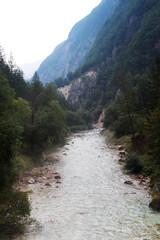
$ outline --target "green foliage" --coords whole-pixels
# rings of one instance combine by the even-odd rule
[[[145,122],[145,126],[144,131],[146,135],[150,156],[151,164],[155,173],[155,175],[158,175],[160,174],[160,137],[160,105],[159,103],[153,112],[152,112]],[[158,174],[157,174],[158,168],[159,170]]]
[[[41,82],[37,73],[35,73],[31,83],[25,85],[23,77],[14,65],[12,58],[10,61],[8,66],[1,53],[0,58],[0,239],[11,237],[16,233],[21,233],[30,222],[29,216],[30,212],[30,207],[27,196],[26,194],[13,190],[14,185],[18,179],[20,170],[22,168],[21,164],[27,166],[31,166],[33,162],[40,163],[42,154],[57,145],[63,143],[67,132],[66,119],[67,112],[70,113],[71,117],[67,124],[74,130],[73,124],[75,124],[77,129],[80,130],[88,128],[92,119],[91,114],[86,111],[78,110],[74,107],[66,102],[64,98],[57,92],[55,84],[53,82],[49,83],[44,86]],[[25,164],[19,160],[19,154],[24,152],[27,156]],[[24,99],[20,93],[22,87],[25,92]]]
[[[69,126],[71,131],[76,131],[85,130],[89,128],[91,128],[92,118],[91,114],[87,111],[83,110],[78,110],[74,112],[69,110],[66,113],[66,122],[68,126]]]
[[[139,158],[138,154],[135,152],[130,152],[127,156],[125,165],[125,169],[129,171],[131,173],[136,174],[141,173],[142,169],[143,169],[143,165]]]
[[[136,70],[144,69],[145,67],[156,53],[154,47],[158,40],[159,24],[157,24],[159,21],[159,16],[158,12],[160,7],[159,1],[153,0],[149,0],[146,2],[137,0],[125,1],[121,0],[112,17],[108,20],[106,22],[99,33],[86,61],[91,62],[95,65],[95,63],[99,63],[108,59],[107,66],[109,61],[114,68],[116,63],[122,63],[129,70]]]
[[[118,5],[112,16],[108,19],[101,29],[89,53],[85,63],[73,74],[80,76],[79,75],[93,68],[98,72],[97,82],[94,93],[92,93],[89,109],[95,109],[96,104],[103,106],[110,104],[119,88],[119,85],[117,81],[117,72],[119,72],[119,66],[122,64],[127,71],[131,73],[132,77],[131,81],[133,86],[138,85],[134,83],[138,74],[141,79],[143,74],[145,75],[148,67],[151,65],[160,49],[159,39],[160,25],[157,23],[160,22],[160,2],[156,0],[150,0],[146,1],[140,0],[125,0],[127,1],[120,0]],[[142,98],[146,100],[146,92],[148,85],[144,83],[147,82],[146,76],[144,76],[143,94]],[[142,80],[140,85],[142,90]],[[151,94],[151,96],[155,96],[155,94]]]
[[[120,87],[120,88],[117,93],[116,98],[113,103],[109,105],[106,109],[104,123],[105,128],[110,127],[111,130],[115,132],[115,137],[120,137],[124,135],[132,134],[133,137],[139,128],[141,124],[141,118],[138,114],[137,107],[137,102],[135,94],[136,94],[130,82],[132,78],[129,74],[125,72],[123,68],[120,69],[122,70],[117,73],[117,79],[119,83]]]
[[[29,110],[27,102],[22,99],[15,100],[15,95],[14,91],[10,87],[7,80],[0,71],[0,238],[11,236],[15,233],[20,232],[24,229],[27,223],[29,223],[28,217],[30,213],[30,209],[28,199],[24,193],[16,192],[13,189],[13,185],[18,178],[20,162],[18,157],[21,143],[21,137],[23,130],[23,125],[22,123],[27,115],[26,110]]]
[[[27,124],[25,128],[24,138],[23,151],[26,153],[30,154],[35,159],[41,159],[41,154],[48,149],[60,143],[64,138],[66,124],[65,126],[65,113],[58,103],[58,102],[53,100],[49,101],[47,100],[45,105],[37,105],[37,110],[35,113],[34,118],[34,122]]]
[[[16,109],[16,103],[14,99],[14,94],[13,90],[9,87],[7,80],[1,75],[0,76],[0,100],[1,98],[0,105],[0,158],[0,189],[1,189],[12,186],[12,185],[15,181],[17,177],[16,168],[18,164],[17,161],[18,152],[20,145],[20,139],[22,131],[22,127],[19,122],[17,118]]]
[[[123,115],[125,116],[120,116],[117,121],[114,121],[111,127],[111,130],[115,132],[115,136],[118,137],[122,137],[120,136],[131,134],[131,132],[129,120],[127,115]]]
[[[41,98],[41,102],[42,106],[46,106],[50,104],[50,102],[58,99],[58,92],[57,92],[55,84],[52,82],[48,83],[47,83],[44,88],[42,92],[42,95],[40,96]]]
[[[70,72],[67,76],[67,78],[63,79],[65,78],[58,78],[54,80],[54,82],[57,87],[58,88],[63,87],[70,84],[71,80],[73,80],[73,77],[71,77],[71,73]]]
[[[32,82],[30,86],[29,102],[30,102],[32,114],[31,124],[32,124],[33,126],[34,122],[35,115],[42,101],[42,94],[44,90],[43,84],[41,82],[37,73],[36,71],[33,77]]]
[[[15,100],[16,106],[16,110],[17,120],[18,118],[20,123],[24,128],[26,124],[30,121],[31,115],[31,108],[28,101],[22,98],[18,98]]]
[[[119,105],[114,103],[114,104],[111,105],[107,107],[106,111],[105,111],[104,126],[106,128],[107,128],[113,124],[113,122],[117,121],[120,114],[120,112]]]
[[[160,94],[160,53],[156,58],[154,62],[152,67],[151,68],[148,73],[148,90],[149,94],[148,106],[151,111],[157,107],[158,104],[159,106]]]
[[[70,129],[71,132],[78,132],[86,130],[88,130],[88,127],[84,125],[73,125],[75,126],[71,126]]]
[[[24,79],[23,77],[23,73],[15,64],[12,57],[10,58],[9,63],[6,62],[6,58],[3,50],[0,46],[0,70],[3,75],[7,80],[11,88],[14,88],[15,93],[16,97],[26,97],[28,89],[27,84]]]
[[[1,239],[8,236],[12,238],[14,234],[18,233],[22,233],[26,227],[31,221],[31,219],[29,219],[30,213],[30,207],[27,196],[27,193],[16,191],[9,190],[7,191],[1,191],[0,194],[0,235]]]
[[[113,131],[116,137],[121,137],[132,133],[132,143],[130,148],[132,151],[136,151],[136,153],[132,152],[128,155],[126,162],[126,168],[129,172],[134,173],[140,173],[143,167],[143,174],[146,176],[151,176],[153,182],[156,182],[160,180],[160,130],[159,132],[160,126],[160,78],[159,80],[160,72],[160,65],[159,56],[158,56],[150,69],[148,68],[146,72],[141,75],[139,74],[134,77],[130,76],[130,80],[129,82],[121,70],[120,74],[119,79],[121,79],[120,86],[121,87],[117,93],[116,97],[112,103],[106,109],[105,113],[104,126],[107,127]],[[134,83],[134,86],[130,84],[131,82]],[[131,120],[133,129],[131,129],[131,124]],[[134,129],[134,137],[133,135],[133,131]]]
[[[160,73],[160,57],[158,56],[155,61],[155,62],[152,67],[148,73],[149,84],[148,93],[149,98],[147,104],[147,110],[146,118],[144,122],[144,133],[146,137],[147,145],[147,151],[149,156],[149,160],[147,163],[151,170],[152,168],[152,175],[153,179],[159,179],[160,177],[160,157],[159,159],[160,153],[160,102],[160,81],[159,83],[160,77],[159,79]]]
[[[160,197],[157,195],[155,195],[149,205],[150,207],[156,211],[160,211]]]
[[[54,145],[55,144],[60,143],[61,138],[61,134],[65,127],[65,114],[64,112],[57,102],[53,101],[51,101],[48,107],[44,107],[44,108],[39,110],[36,115],[35,122],[35,126],[36,126],[39,137],[39,140],[37,139],[39,141],[43,144],[47,145],[47,144],[51,145],[50,144]]]

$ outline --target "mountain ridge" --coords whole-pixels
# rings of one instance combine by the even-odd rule
[[[91,13],[81,20],[74,25],[69,34],[67,40],[59,44],[49,56],[44,60],[40,66],[37,71],[39,75],[42,82],[44,83],[52,81],[56,78],[61,77],[66,77],[68,73],[74,71],[83,64],[92,45],[100,28],[108,17],[113,13],[115,7],[119,0],[103,0],[97,7],[93,9]]]
[[[86,109],[90,109],[90,111],[97,111],[98,113],[103,110],[103,107],[109,104],[114,99],[119,88],[119,85],[117,79],[117,73],[122,70],[122,65],[132,76],[132,81],[134,86],[138,85],[138,79],[142,79],[141,75],[144,74],[154,61],[154,59],[160,50],[160,26],[156,23],[160,22],[160,2],[153,0],[143,1],[145,0],[120,0],[118,5],[110,19],[106,21],[100,30],[97,36],[85,62],[82,66],[73,73],[73,82],[78,85],[78,80],[80,77],[82,82],[93,81],[85,78],[85,73],[91,71],[97,71],[97,76],[96,85],[91,90],[87,98],[84,94],[86,90],[79,92],[78,90],[77,94],[80,100],[75,102],[77,106],[81,107],[82,98],[85,98],[85,105],[83,105]],[[74,105],[74,95],[73,88],[70,88],[70,92],[68,94],[68,98]]]

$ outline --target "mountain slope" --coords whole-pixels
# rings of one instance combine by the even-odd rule
[[[160,27],[158,23],[160,19],[159,8],[160,10],[160,2],[156,0],[147,0],[149,1],[141,0],[121,0],[117,9],[117,10],[111,19],[105,23],[98,36],[88,56],[87,61],[94,65],[101,62],[112,60],[114,59],[114,62],[121,60],[126,67],[132,69],[132,71],[138,71],[143,67],[144,68],[149,65],[152,58],[156,53],[159,47]],[[150,55],[147,57],[148,53]]]
[[[117,80],[117,74],[121,69],[122,66],[133,75],[132,81],[134,85],[138,84],[138,74],[143,74],[152,63],[160,50],[160,1],[154,0],[120,0],[118,6],[110,19],[105,22],[98,35],[89,53],[85,63],[74,73],[75,77],[77,75],[83,79],[86,72],[94,70],[98,73],[95,87],[91,91],[87,104],[87,99],[85,98],[86,103],[85,107],[94,111],[96,106],[100,105],[102,107],[110,102],[114,98],[119,86]],[[72,90],[68,95],[68,99],[72,99],[73,92]],[[80,96],[83,96],[82,91]],[[75,104],[78,104],[77,100]]]
[[[42,82],[46,83],[51,81],[59,77],[65,77],[70,72],[74,71],[83,64],[93,43],[100,28],[113,12],[117,3],[120,0],[103,0],[90,14],[80,21],[76,23],[69,34],[68,39],[57,46],[50,56],[49,56],[43,61],[38,70],[38,73]]]

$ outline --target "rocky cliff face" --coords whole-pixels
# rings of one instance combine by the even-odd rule
[[[117,80],[117,75],[120,74],[123,68],[131,74],[131,83],[134,87],[137,83],[137,88],[142,75],[152,65],[155,60],[155,58],[160,51],[160,24],[158,24],[160,21],[160,1],[154,0],[143,1],[135,0],[120,0],[118,5],[115,11],[110,18],[103,26],[99,32],[87,57],[86,61],[80,69],[80,73],[79,75],[94,69],[99,69],[96,84],[90,91],[84,89],[84,95],[83,93],[79,96],[80,106],[83,106],[93,112],[96,108],[97,113],[107,105],[114,100],[120,85]],[[86,90],[89,97],[90,104],[86,103],[85,94]],[[75,87],[75,91],[79,91],[79,89]],[[75,94],[75,102],[77,100]],[[80,96],[84,96],[83,100]]]
[[[91,94],[96,85],[97,77],[98,73],[94,71],[90,70],[80,77],[76,79],[69,85],[62,88],[57,89],[65,96],[66,100],[80,108],[84,108],[83,109],[87,108],[87,105]]]
[[[69,34],[68,39],[56,47],[52,54],[45,59],[40,66],[38,70],[38,73],[42,82],[46,83],[54,80],[59,77],[66,77],[67,74],[74,71],[83,64],[94,41],[96,37],[99,30],[106,20],[106,19],[110,17],[114,10],[116,5],[119,0],[102,0],[98,7],[97,7],[86,17],[74,25],[74,26]]]

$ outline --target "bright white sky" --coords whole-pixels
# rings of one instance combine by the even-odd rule
[[[90,13],[92,9],[98,5],[102,0],[0,0],[0,11],[1,9],[0,18],[0,46],[2,46],[6,54],[10,55],[11,52],[18,67],[26,63],[34,62],[40,59],[45,59],[54,49],[58,44],[67,39],[69,33],[74,24],[84,17]]]

